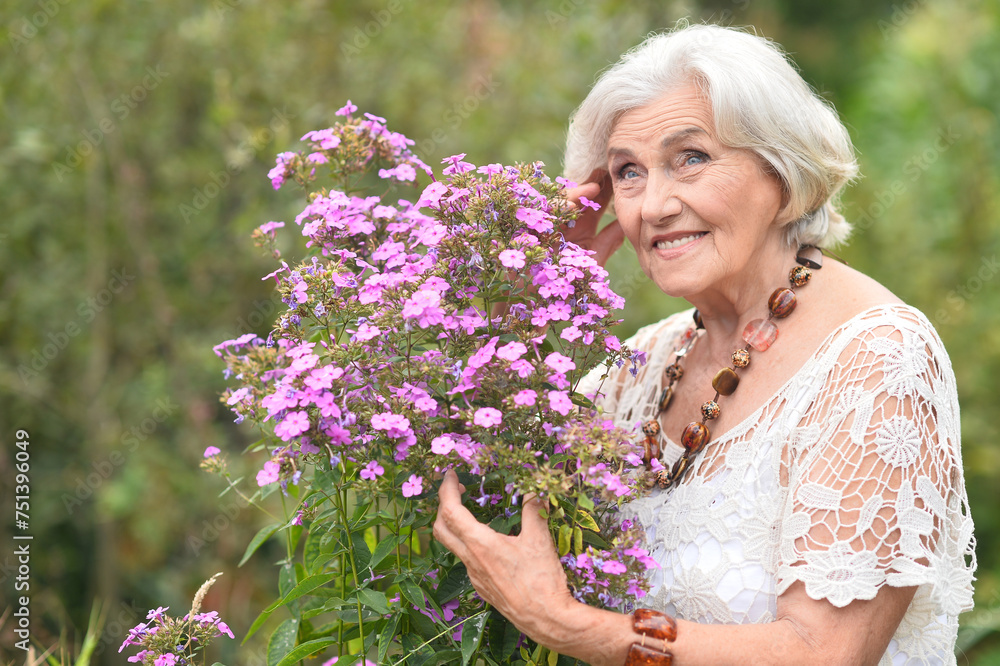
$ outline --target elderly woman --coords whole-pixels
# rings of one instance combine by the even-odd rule
[[[856,173],[852,144],[834,111],[816,95],[772,43],[744,32],[713,26],[692,26],[650,38],[603,75],[571,120],[566,157],[567,176],[587,182],[572,193],[607,203],[612,195],[617,220],[597,233],[599,215],[587,212],[565,236],[595,250],[602,261],[628,237],[644,272],[662,290],[695,306],[639,331],[629,344],[647,351],[649,361],[635,376],[623,371],[601,384],[595,374],[583,382],[602,407],[628,429],[641,422],[661,487],[624,507],[644,525],[660,569],[654,572],[648,610],[629,616],[584,606],[571,597],[536,499],[525,503],[520,536],[503,536],[478,523],[461,505],[461,487],[453,473],[445,477],[435,534],[463,560],[480,594],[538,643],[592,664],[715,664],[742,663],[953,664],[958,614],[971,606],[975,543],[963,479],[956,384],[946,351],[928,320],[875,281],[818,251],[844,240],[851,228],[834,206],[838,192]]]

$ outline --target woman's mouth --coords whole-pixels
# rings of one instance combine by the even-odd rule
[[[662,240],[655,242],[653,246],[655,249],[666,250],[677,248],[699,239],[708,232],[700,232],[678,238],[672,241]]]

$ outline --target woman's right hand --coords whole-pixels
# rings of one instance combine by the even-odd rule
[[[613,189],[610,177],[605,170],[597,169],[592,172],[585,183],[565,191],[566,198],[577,207],[583,209],[572,228],[564,225],[560,230],[566,240],[596,252],[595,260],[604,267],[608,259],[624,242],[624,234],[617,220],[612,221],[602,229],[598,229],[600,222],[613,196]],[[600,210],[595,211],[590,207],[581,205],[580,200],[581,195],[601,206]]]

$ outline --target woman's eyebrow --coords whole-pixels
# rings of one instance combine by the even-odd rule
[[[692,126],[675,131],[663,138],[660,143],[660,148],[668,148],[688,137],[694,134],[698,134],[709,135],[706,131],[700,127]],[[609,158],[617,155],[634,156],[634,152],[630,148],[609,146],[607,150],[607,154]]]

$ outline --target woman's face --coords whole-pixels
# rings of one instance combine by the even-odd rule
[[[716,137],[711,108],[693,85],[684,86],[647,105],[627,112],[617,121],[608,143],[608,170],[614,186],[615,208],[625,234],[635,248],[642,269],[665,293],[683,298],[736,287],[753,274],[762,257],[774,256],[784,248],[781,212],[783,203],[782,190],[777,177],[764,171],[761,160],[750,151],[728,147]]]

